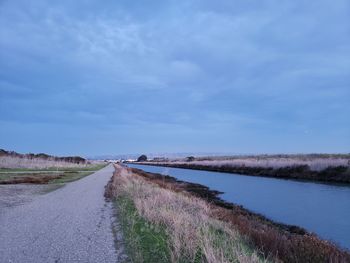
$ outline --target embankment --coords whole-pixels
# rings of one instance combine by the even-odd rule
[[[196,184],[180,181],[175,178],[152,173],[147,173],[139,169],[125,168],[118,166],[115,174],[109,184],[106,190],[108,196],[115,196],[118,192],[118,187],[121,188],[120,180],[124,180],[120,174],[127,173],[131,180],[136,180],[132,184],[150,185],[154,185],[168,192],[165,196],[175,192],[177,199],[168,200],[168,208],[176,205],[183,196],[190,199],[190,203],[199,201],[204,202],[205,206],[197,207],[197,212],[204,209],[208,218],[224,223],[232,230],[238,232],[241,238],[255,251],[259,251],[263,258],[273,261],[292,262],[350,262],[350,256],[349,252],[341,249],[335,245],[327,241],[322,240],[315,235],[295,226],[290,226],[276,223],[260,215],[251,212],[240,206],[230,203],[225,202],[218,197],[219,192],[211,190],[204,186]],[[140,207],[140,214],[145,215],[155,213],[159,213],[159,208],[162,204],[162,201],[155,206],[145,205],[145,203],[150,202],[145,194],[142,202],[136,199],[136,207]],[[136,188],[128,188],[128,192],[140,189],[137,186]],[[176,213],[182,213],[181,206]],[[185,220],[182,225],[191,224]],[[151,215],[148,219],[155,221]],[[144,203],[141,207],[137,202]],[[186,217],[189,221],[192,217]],[[147,211],[152,209],[156,211]]]
[[[273,258],[269,256],[269,261],[256,249],[234,228],[230,224],[213,217],[211,207],[206,201],[184,192],[180,192],[162,187],[152,182],[147,178],[140,175],[135,171],[117,166],[115,174],[106,188],[106,196],[114,199],[119,222],[121,223],[127,250],[132,262],[141,262],[145,263],[162,262],[258,262],[276,262]]]

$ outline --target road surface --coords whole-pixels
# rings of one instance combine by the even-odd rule
[[[104,200],[104,188],[115,169],[110,165],[95,173],[47,194],[36,196],[32,201],[17,206],[0,208],[0,262],[36,262],[116,262],[120,255],[115,246],[114,237],[112,230],[113,216],[111,204]]]

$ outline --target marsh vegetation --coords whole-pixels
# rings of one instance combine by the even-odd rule
[[[281,178],[286,178],[318,181],[335,182],[350,183],[350,154],[305,154],[303,155],[263,155],[241,156],[225,156],[203,157],[195,157],[191,156],[186,158],[178,158],[163,160],[157,159],[138,163],[147,165],[147,164],[170,167],[223,172],[257,176],[263,176]]]

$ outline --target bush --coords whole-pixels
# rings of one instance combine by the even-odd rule
[[[146,155],[142,155],[138,157],[137,161],[140,162],[147,161],[147,159],[148,159]]]
[[[190,156],[186,158],[186,161],[190,162],[195,160],[195,157],[194,156]]]

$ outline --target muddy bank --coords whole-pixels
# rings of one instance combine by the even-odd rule
[[[54,175],[54,176],[49,175],[47,176],[39,176],[41,177],[27,176],[16,177],[6,180],[0,181],[0,185],[3,184],[3,185],[12,184],[48,184],[50,181],[61,178],[63,176],[58,175]]]
[[[22,172],[18,172],[0,173],[0,185],[19,184],[46,184],[65,183],[77,180],[92,173],[94,171],[64,171],[62,172]]]
[[[316,171],[312,170],[306,165],[288,167],[278,168],[251,167],[245,166],[215,166],[192,164],[191,162],[187,163],[168,163],[146,162],[138,162],[137,164],[156,166],[200,170],[229,173],[242,174],[240,175],[259,176],[286,179],[304,180],[313,181],[325,182],[342,183],[350,184],[350,171],[349,167],[343,166],[334,167],[330,167],[320,171]]]
[[[166,176],[159,174],[145,172],[142,170],[134,168],[126,168],[134,174],[140,176],[153,183],[155,183],[161,187],[186,194],[198,197],[205,200],[211,205],[213,217],[226,222],[229,222],[255,246],[261,250],[265,256],[271,255],[279,258],[284,262],[350,262],[350,256],[349,252],[341,249],[330,242],[325,241],[297,226],[292,226],[274,222],[261,215],[249,211],[241,206],[226,202],[218,197],[220,192],[214,191],[203,185],[185,182],[170,176]]]

